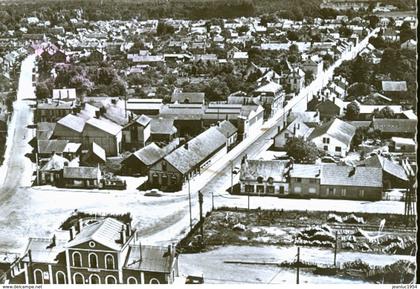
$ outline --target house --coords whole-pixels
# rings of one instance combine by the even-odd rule
[[[416,143],[414,139],[412,138],[406,138],[396,137],[392,137],[391,139],[390,150],[394,152],[415,152],[416,150]]]
[[[90,145],[90,147],[87,153],[83,156],[82,160],[83,164],[87,165],[88,166],[96,166],[99,164],[104,164],[106,161],[106,154],[105,150],[94,142]]]
[[[104,149],[107,156],[118,156],[122,150],[122,127],[106,119],[93,117],[86,121],[82,132],[83,146],[86,148],[90,146],[94,142]]]
[[[285,94],[283,87],[279,84],[274,82],[270,82],[263,85],[254,90],[253,95],[255,97],[259,97],[261,104],[264,109],[264,119],[267,119],[273,116],[277,111],[283,107],[283,105]]]
[[[199,92],[174,92],[171,97],[171,103],[177,103],[196,104],[204,104],[205,102],[205,93]]]
[[[346,105],[342,100],[336,97],[332,97],[330,98],[326,97],[316,96],[308,103],[308,110],[314,111],[318,111],[320,115],[320,119],[323,121],[328,121],[334,118],[343,114],[345,109]]]
[[[164,142],[168,143],[172,141],[176,138],[178,130],[177,129],[174,125],[174,120],[170,118],[164,118],[158,117],[160,118],[155,118],[151,119],[150,124],[150,140],[153,142]]]
[[[11,269],[7,277],[8,283],[39,284],[149,284],[172,283],[178,274],[178,263],[177,254],[173,246],[164,247],[145,245],[140,245],[137,232],[131,227],[131,223],[109,217],[77,219],[71,227],[57,237],[55,235],[51,238],[30,238],[23,255],[12,264]]]
[[[302,70],[306,73],[311,72],[314,78],[315,78],[320,74],[323,72],[323,60],[319,57],[310,57],[302,63]]]
[[[291,71],[290,72],[287,76],[287,87],[289,91],[298,94],[303,87],[304,87],[305,81],[305,73],[301,68],[296,66],[297,67],[292,67]]]
[[[227,138],[226,142],[228,149],[229,149],[236,144],[238,137],[238,130],[230,121],[226,120],[221,122],[215,127]]]
[[[82,143],[83,139],[82,134],[86,121],[84,118],[71,114],[69,114],[64,117],[58,120],[54,128],[53,137],[59,139],[68,140],[72,142],[78,143]]]
[[[401,49],[403,49],[416,50],[417,48],[417,41],[413,39],[410,39],[401,44]]]
[[[350,149],[351,142],[356,130],[356,128],[349,124],[339,119],[334,119],[318,127],[316,127],[308,137],[308,140],[313,142],[319,149],[325,152],[330,155],[342,157],[346,156]]]
[[[54,102],[50,101],[51,102],[38,102],[36,106],[35,114],[34,118],[35,122],[55,122],[64,117],[68,115],[73,113],[73,112],[76,107],[75,102],[70,102],[58,101]]]
[[[381,131],[382,138],[401,137],[405,137],[414,138],[416,134],[417,128],[417,119],[379,119],[373,118],[371,126],[372,130],[377,130]]]
[[[141,148],[145,146],[150,137],[151,133],[151,118],[145,115],[140,116],[136,117],[122,128],[122,141],[124,150],[132,150],[132,149],[136,150]]]
[[[382,90],[383,94],[397,100],[400,98],[405,96],[407,92],[407,85],[406,81],[382,81]]]
[[[288,174],[289,180],[289,193],[307,197],[318,197],[320,193],[320,186],[322,165],[310,164],[291,164],[290,169]]]
[[[226,138],[216,127],[211,127],[172,152],[152,166],[149,171],[149,182],[151,186],[167,191],[179,191],[185,181],[202,172],[223,156],[227,153]]]
[[[37,180],[37,184],[42,185],[50,184],[51,185],[57,186],[61,184],[62,176],[64,167],[68,166],[71,162],[69,160],[57,154],[53,154],[43,166],[39,170],[39,179]]]
[[[145,99],[131,98],[127,100],[127,110],[137,115],[141,115],[143,114],[149,116],[155,115],[159,115],[162,105],[163,107],[162,99]]]
[[[46,140],[37,140],[37,144],[36,151],[40,158],[47,158],[55,154],[62,156],[66,158],[71,158],[76,156],[81,153],[81,143],[73,143],[67,140],[53,139]]]
[[[315,128],[309,126],[304,123],[301,119],[297,118],[291,122],[285,129],[280,131],[280,126],[278,134],[274,137],[274,147],[279,149],[283,148],[286,144],[288,139],[294,137],[303,138],[305,141]]]
[[[62,174],[62,185],[67,188],[82,188],[86,189],[99,188],[101,184],[102,173],[99,167],[70,167],[64,166]]]
[[[324,164],[321,169],[320,188],[319,198],[340,199],[347,199],[360,200],[377,201],[382,199],[383,185],[382,177],[383,179],[382,168],[370,167],[355,167],[333,164]]]
[[[240,193],[247,195],[255,195],[262,196],[260,195],[277,196],[288,193],[288,182],[284,174],[288,161],[272,160],[249,160],[245,157],[242,162],[240,173]]]
[[[408,177],[404,169],[401,165],[396,163],[392,161],[386,157],[376,154],[376,155],[370,157],[360,162],[359,166],[372,167],[377,168],[381,168],[383,173],[383,183],[384,189],[399,188],[406,188],[408,181]]]

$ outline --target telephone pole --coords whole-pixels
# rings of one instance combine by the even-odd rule
[[[296,274],[296,284],[299,284],[299,273],[300,267],[299,269],[300,263],[300,247],[298,247],[297,250],[297,256],[296,271],[297,269]]]
[[[188,182],[188,191],[189,203],[189,207],[190,223],[190,230],[192,230],[192,210],[191,197],[190,182],[190,178],[189,175],[187,178]]]
[[[336,231],[335,234],[335,241],[334,256],[334,267],[336,267],[337,250],[338,242],[338,231]]]
[[[215,193],[211,192],[212,202],[212,212],[214,209],[214,194]]]
[[[203,243],[204,238],[203,231],[203,221],[204,223],[203,216],[203,195],[200,190],[198,193],[199,204],[200,218],[200,228],[201,242]]]

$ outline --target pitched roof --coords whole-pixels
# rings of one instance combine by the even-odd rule
[[[361,163],[367,167],[374,167],[381,168],[386,172],[402,180],[403,180],[407,181],[408,179],[404,169],[401,165],[397,164],[390,160],[382,156],[378,155],[374,155],[374,156],[368,158],[361,162]]]
[[[125,261],[124,268],[149,272],[161,272],[170,273],[172,268],[172,264],[174,259],[174,254],[169,254],[167,247],[160,246],[140,245],[130,245],[129,251],[126,262]]]
[[[66,245],[66,247],[73,247],[89,241],[94,241],[109,248],[115,250],[119,250],[123,244],[115,242],[120,239],[120,233],[124,225],[123,223],[115,219],[111,218],[106,218],[86,225],[82,228],[81,232],[76,235],[73,240],[69,241]]]
[[[381,132],[390,133],[416,133],[417,127],[417,120],[409,119],[373,119],[372,122],[373,129],[377,129],[381,131]]]
[[[323,185],[349,186],[362,187],[374,187],[381,188],[383,187],[382,180],[382,169],[373,167],[354,167],[332,164],[326,164],[322,166],[321,175],[321,179],[320,184]],[[351,172],[354,170],[354,173]]]
[[[107,133],[112,135],[116,135],[121,131],[122,127],[108,120],[104,119],[91,118],[85,123],[94,127]]]
[[[64,168],[69,164],[69,160],[56,154],[52,155],[45,165],[41,168],[41,171],[60,171]]]
[[[273,181],[283,182],[286,180],[283,176],[283,172],[288,161],[276,160],[247,160],[241,165],[240,180],[257,180],[258,177],[262,177],[265,182],[269,177],[273,177]]]
[[[139,160],[147,166],[153,165],[155,163],[161,159],[166,155],[165,151],[158,146],[154,143],[151,143],[146,146],[138,150],[130,155],[127,159],[133,157],[137,158]]]
[[[52,140],[38,140],[38,153],[43,154],[50,154],[54,152],[59,153],[63,153],[66,147],[66,145],[70,142],[67,140],[62,140],[54,139]]]
[[[56,246],[50,246],[52,243],[52,239],[48,238],[30,238],[27,246],[25,252],[31,250],[31,254],[32,262],[41,263],[58,263],[57,255],[64,250],[64,246],[66,242],[65,240],[60,240],[56,239]],[[23,260],[28,262],[29,260],[28,254],[24,256]]]
[[[225,145],[226,139],[224,135],[215,127],[212,127],[192,139],[185,145],[176,149],[164,158],[167,161],[180,172],[184,174],[188,172],[193,168],[198,165],[213,153]]]
[[[63,172],[63,178],[68,179],[97,179],[100,174],[101,173],[99,168],[97,167],[64,167]]]
[[[145,127],[146,126],[150,123],[151,119],[151,118],[147,116],[142,114],[142,115],[137,118],[136,119],[135,121],[139,124]]]
[[[407,91],[407,85],[406,81],[382,81],[382,87],[383,91],[388,92],[403,92]]]
[[[151,120],[151,134],[167,134],[171,135],[176,133],[177,131],[176,127],[173,125],[174,121],[173,119],[167,118],[155,118]]]
[[[310,164],[293,164],[293,167],[290,171],[290,177],[299,178],[320,178],[321,176],[322,165]]]
[[[237,132],[237,128],[229,121],[227,120],[225,120],[218,124],[218,125],[216,128],[225,136],[229,137],[233,135]]]
[[[70,129],[75,131],[79,133],[82,133],[83,130],[86,122],[84,119],[78,116],[76,116],[72,114],[69,114],[57,121],[57,124],[59,124]]]
[[[356,129],[355,127],[339,119],[334,119],[320,126],[315,128],[309,137],[310,140],[315,138],[326,134],[331,137],[336,139],[341,142],[347,145],[350,145],[352,139],[355,133]]]

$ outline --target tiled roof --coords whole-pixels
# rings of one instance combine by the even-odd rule
[[[151,120],[151,134],[162,134],[171,135],[176,133],[177,131],[176,127],[173,125],[174,121],[173,119],[167,118],[156,118]]]
[[[151,143],[130,155],[128,158],[133,157],[137,158],[139,160],[147,166],[153,165],[155,163],[164,157],[166,154],[163,149],[162,149],[154,143]]]
[[[350,145],[352,139],[355,133],[356,128],[349,124],[339,119],[335,119],[326,123],[319,127],[316,127],[312,133],[310,134],[309,139],[313,139],[326,134],[331,137],[336,139],[341,142],[347,145]]]
[[[367,167],[374,167],[381,168],[386,172],[402,180],[403,180],[407,181],[408,179],[404,169],[401,165],[397,164],[390,160],[382,156],[376,155],[371,157],[370,157],[361,162],[363,164]]]
[[[50,246],[52,243],[52,239],[46,238],[30,238],[25,252],[28,252],[28,250],[31,250],[31,254],[32,262],[39,263],[58,263],[57,256],[58,254],[64,251],[64,246],[67,241],[61,240],[56,240],[56,246]],[[27,256],[22,259],[28,263],[29,258]]]
[[[70,114],[69,114],[59,120],[57,123],[63,126],[75,131],[79,133],[82,133],[83,130],[85,125],[85,121],[83,118]]]
[[[332,164],[322,166],[321,174],[321,178],[320,185],[346,186],[365,187],[372,187],[381,188],[383,187],[382,180],[382,169],[373,167],[354,167]],[[351,172],[354,170],[354,173]]]
[[[415,133],[417,128],[417,120],[409,119],[374,119],[372,122],[373,129],[377,129],[381,131],[381,132],[390,133]]]
[[[100,174],[100,169],[96,167],[64,167],[63,172],[63,178],[68,179],[87,179],[91,180],[93,179],[97,179]]]
[[[122,127],[108,120],[103,119],[91,118],[85,123],[92,126],[107,133],[112,135],[116,135],[121,131]]]
[[[236,133],[237,132],[237,128],[229,121],[225,120],[218,124],[218,125],[216,128],[225,136],[229,137]]]
[[[168,248],[166,247],[145,245],[131,245],[129,249],[127,260],[124,266],[124,268],[143,271],[150,272],[161,272],[170,273],[172,268],[172,264],[174,259],[174,255],[168,253]]]
[[[322,165],[304,164],[293,164],[293,168],[290,171],[290,177],[299,178],[320,178],[321,176]]]
[[[82,229],[81,232],[76,235],[73,240],[69,241],[66,245],[66,247],[73,247],[89,241],[94,241],[109,248],[115,250],[119,250],[123,244],[117,242],[120,237],[120,233],[124,225],[123,223],[115,219],[111,218],[101,219],[93,223],[85,225]]]
[[[186,145],[180,147],[165,157],[165,160],[169,162],[173,166],[180,172],[184,174],[190,171],[194,167],[198,165],[213,153],[214,153],[223,146],[225,145],[226,139],[224,135],[215,127],[210,128],[194,138],[187,143],[188,148],[187,150]]]
[[[258,177],[262,177],[265,182],[269,177],[273,177],[273,181],[281,182],[285,182],[285,178],[283,177],[283,173],[286,165],[288,161],[274,160],[247,160],[241,165],[240,180],[250,180],[255,181]]]

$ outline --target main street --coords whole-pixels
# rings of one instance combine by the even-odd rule
[[[32,115],[27,98],[34,98],[32,83],[32,71],[34,56],[31,56],[22,63],[21,77],[19,84],[18,99],[15,103],[15,113],[9,129],[9,136],[6,160],[2,169],[6,177],[0,193],[0,250],[19,250],[25,245],[28,236],[41,237],[55,233],[61,222],[76,209],[96,213],[117,213],[132,212],[134,225],[138,229],[143,244],[165,244],[178,241],[188,231],[190,223],[189,210],[188,187],[187,183],[181,193],[167,194],[161,198],[145,197],[143,192],[139,192],[134,189],[122,192],[98,190],[62,190],[51,187],[30,188],[30,184],[32,173],[30,160],[24,156],[31,150],[28,142],[33,133],[26,126],[32,122]],[[232,196],[224,192],[230,185],[231,165],[237,166],[246,153],[251,159],[270,146],[272,138],[290,110],[305,111],[307,102],[315,92],[324,86],[332,76],[334,68],[340,65],[342,60],[339,60],[292,100],[271,119],[264,124],[263,128],[246,139],[202,174],[190,182],[193,223],[197,223],[198,217],[197,193],[200,189],[204,194],[204,212],[211,210],[212,192],[216,195],[214,201],[217,206],[225,205],[230,206],[247,207],[247,197]],[[376,212],[378,211],[394,213],[404,210],[399,208],[400,204],[395,202],[371,202],[312,200],[294,200],[271,198],[255,198],[251,199],[251,207],[297,209],[314,208],[318,209],[339,208],[336,210]],[[366,44],[367,39],[352,51],[345,54],[343,59],[350,59]]]

